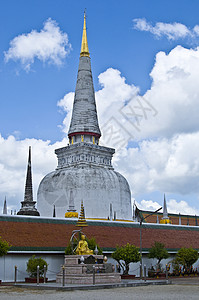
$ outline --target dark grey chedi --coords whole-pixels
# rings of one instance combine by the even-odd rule
[[[75,92],[75,96],[73,106],[72,116],[69,130],[68,134],[70,138],[70,136],[78,133],[82,133],[86,132],[95,133],[96,136],[100,137],[101,133],[99,128],[97,114],[95,99],[95,94],[94,90],[93,83],[91,68],[90,57],[82,56],[79,61],[79,64],[77,80]]]
[[[111,203],[113,211],[116,213],[116,218],[124,220],[128,219],[132,219],[131,198],[130,188],[127,181],[122,175],[115,171],[112,165],[112,157],[116,150],[111,148],[100,146],[99,141],[101,134],[99,127],[96,106],[92,75],[90,57],[88,50],[85,22],[84,18],[84,25],[82,42],[77,79],[71,122],[68,134],[69,140],[69,145],[65,147],[55,150],[58,160],[58,164],[56,170],[46,175],[41,182],[38,189],[37,202],[38,210],[42,216],[52,216],[54,204],[56,207],[56,217],[64,217],[65,213],[69,210],[71,190],[73,194],[75,210],[80,211],[81,201],[83,201],[86,218],[92,218],[107,219],[110,213],[109,210]]]
[[[24,201],[21,202],[21,208],[18,212],[17,215],[25,215],[34,216],[38,216],[40,215],[36,208],[35,207],[36,201],[33,201],[33,195],[32,184],[32,180],[31,161],[31,147],[29,147],[29,151],[28,162],[26,180],[24,197]]]

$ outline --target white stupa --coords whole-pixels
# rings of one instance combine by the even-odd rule
[[[116,215],[116,219],[127,220],[132,220],[131,196],[130,189],[127,180],[119,173],[115,171],[112,165],[112,157],[115,152],[114,149],[100,146],[99,141],[101,134],[98,121],[91,68],[90,56],[87,43],[86,24],[86,19],[84,14],[84,22],[82,42],[75,93],[72,116],[68,135],[70,144],[64,148],[56,149],[55,152],[58,158],[58,165],[56,170],[46,175],[42,180],[39,186],[37,198],[37,207],[41,216],[47,216],[52,217],[54,204],[56,208],[56,217],[64,217],[66,213],[71,205],[71,190],[72,194],[73,212],[80,209],[81,201],[83,201],[86,214],[86,218],[99,219],[108,219],[110,212],[110,204]]]

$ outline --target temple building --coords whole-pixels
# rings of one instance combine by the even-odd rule
[[[38,189],[37,202],[37,206],[41,216],[52,217],[54,205],[56,208],[56,217],[70,216],[74,217],[74,212],[79,209],[82,200],[83,201],[87,219],[108,219],[110,214],[110,204],[115,215],[115,218],[122,220],[132,220],[131,194],[128,182],[121,174],[115,171],[112,165],[112,157],[116,150],[111,148],[100,146],[100,140],[101,132],[99,126],[95,98],[95,94],[92,77],[90,57],[87,40],[86,23],[86,18],[84,14],[84,22],[81,49],[77,79],[71,121],[68,133],[69,145],[55,150],[58,160],[58,164],[56,170],[46,175],[41,182]],[[70,215],[70,208],[72,209]]]

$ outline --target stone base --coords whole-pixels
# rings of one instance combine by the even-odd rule
[[[65,281],[64,279],[65,284],[93,284],[93,274],[80,274],[76,275],[69,274],[71,275],[65,275]],[[117,273],[95,273],[95,282],[96,284],[115,283],[120,283],[121,281],[121,276]],[[61,284],[63,281],[63,279],[62,274],[59,273],[56,278],[56,282]]]
[[[93,266],[95,266],[95,282],[96,284],[105,283],[117,283],[121,282],[121,278],[120,274],[116,273],[114,273],[111,265],[109,264],[103,264],[103,260],[103,255],[92,255],[91,260],[91,262],[93,257],[96,262],[102,262],[102,263],[90,263],[84,264],[86,263],[80,263],[80,261],[81,255],[66,255],[65,257],[64,270],[65,274],[64,275],[64,280],[65,284],[93,284]],[[56,282],[58,283],[62,283],[63,281],[63,271],[61,268],[61,271],[57,274],[56,278]],[[85,255],[83,256],[85,261],[89,261],[89,259],[90,255]]]

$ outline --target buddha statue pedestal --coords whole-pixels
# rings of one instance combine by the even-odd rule
[[[116,283],[121,282],[121,278],[120,274],[114,272],[112,265],[108,263],[103,263],[103,255],[83,255],[84,259],[84,263],[81,262],[81,255],[65,255],[64,268],[64,278],[65,284],[93,284],[93,265],[95,268],[95,284],[112,283]],[[56,278],[56,282],[61,284],[63,281],[63,271],[61,267],[61,271],[57,274]]]

